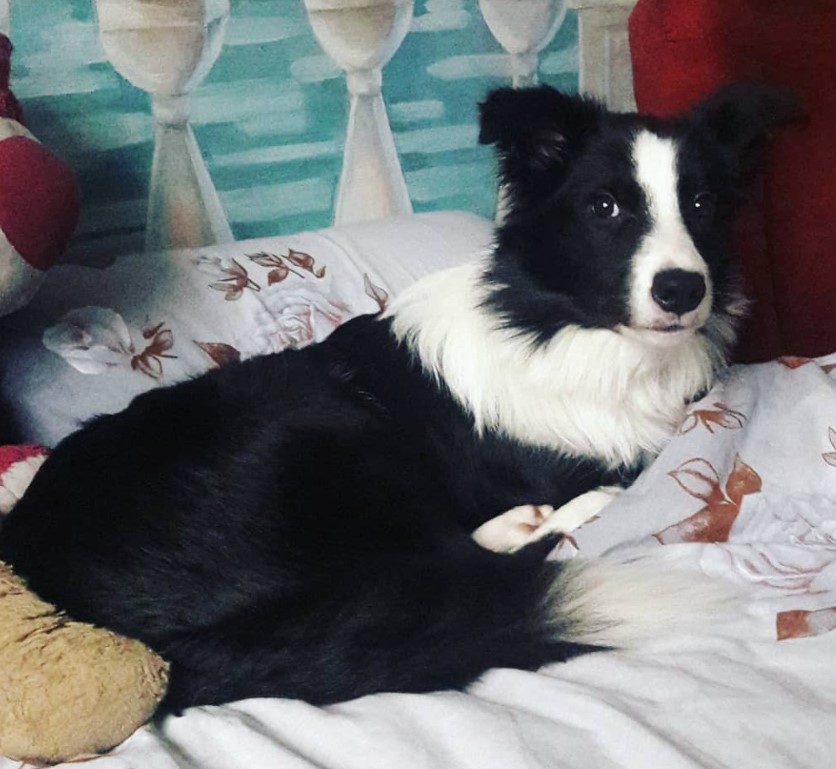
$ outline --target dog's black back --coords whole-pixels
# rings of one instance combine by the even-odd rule
[[[431,637],[440,630],[425,622],[471,625],[460,640],[471,645],[495,611],[476,598],[487,597],[526,623],[522,602],[500,600],[503,593],[513,595],[518,571],[525,582],[543,580],[541,556],[500,556],[473,544],[468,531],[510,506],[532,499],[565,500],[597,483],[601,471],[595,462],[562,462],[552,453],[488,437],[474,440],[468,417],[423,375],[407,351],[393,341],[387,323],[363,316],[346,324],[321,345],[233,364],[198,379],[140,396],[126,412],[101,418],[60,444],[3,530],[3,552],[35,590],[77,617],[143,640],[174,663],[170,707],[273,694],[324,702],[385,688],[432,689],[451,685],[421,660],[442,653]],[[531,660],[508,642],[507,664],[537,665],[556,654],[547,642]],[[391,639],[409,640],[397,663],[382,653]],[[445,653],[465,661],[454,634],[444,630]],[[455,685],[463,685],[487,666],[481,660],[465,667]],[[490,592],[471,590],[481,570],[496,583]],[[441,597],[453,579],[462,595]],[[449,620],[438,614],[438,600],[449,602]]]

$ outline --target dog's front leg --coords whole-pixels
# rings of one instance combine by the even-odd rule
[[[552,533],[567,533],[572,531],[599,514],[624,489],[616,486],[598,488],[576,497],[557,509],[549,505],[537,505],[533,504],[517,506],[489,520],[473,532],[473,539],[485,548],[499,552],[510,552]]]

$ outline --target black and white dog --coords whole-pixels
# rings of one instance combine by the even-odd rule
[[[494,91],[481,107],[481,139],[499,150],[504,213],[492,250],[483,260],[428,277],[400,295],[385,315],[352,319],[322,344],[234,364],[191,381],[141,395],[122,413],[98,418],[58,446],[2,529],[0,553],[44,597],[72,615],[142,640],[173,663],[165,711],[256,696],[282,696],[324,704],[379,691],[422,691],[464,687],[492,666],[536,667],[590,650],[640,639],[692,607],[687,584],[628,565],[546,561],[555,540],[547,535],[595,512],[610,495],[598,489],[627,484],[676,428],[686,402],[709,386],[731,342],[742,302],[732,277],[728,252],[732,216],[755,152],[772,126],[790,113],[786,95],[763,87],[731,88],[671,122],[608,112],[592,101],[542,88]],[[558,510],[532,533],[531,519],[542,503]]]

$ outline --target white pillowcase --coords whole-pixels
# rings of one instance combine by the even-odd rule
[[[457,211],[403,217],[324,230],[190,250],[121,257],[106,269],[74,265],[55,267],[29,307],[0,322],[0,387],[26,439],[51,446],[94,415],[121,410],[140,392],[199,374],[225,362],[321,341],[339,324],[359,314],[378,312],[392,295],[427,273],[471,259],[488,246],[493,235],[490,221]]]

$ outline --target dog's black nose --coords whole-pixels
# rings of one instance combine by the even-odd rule
[[[657,273],[654,277],[651,289],[651,294],[657,305],[667,312],[681,315],[695,309],[705,296],[706,290],[705,280],[701,274],[680,269],[671,269]]]

